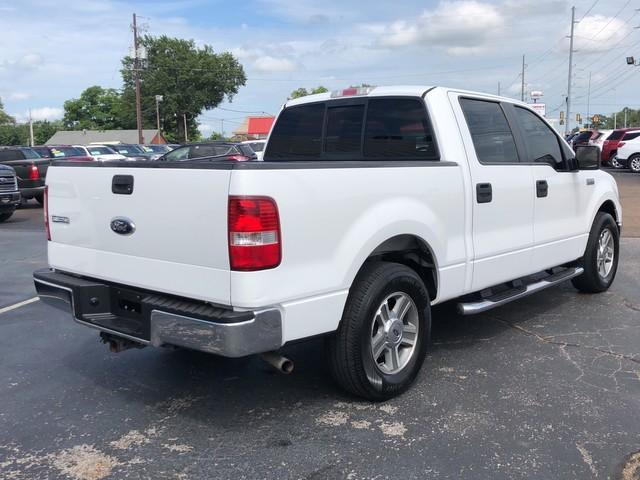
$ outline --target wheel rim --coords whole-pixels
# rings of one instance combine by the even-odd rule
[[[614,157],[611,161],[612,166],[615,168],[620,168],[621,166],[621,165],[617,159],[615,158]]]
[[[596,262],[597,262],[597,268],[599,276],[604,279],[609,275],[613,267],[615,253],[614,244],[614,238],[610,230],[607,228],[602,231],[599,237]]]
[[[372,320],[370,339],[371,354],[378,369],[385,374],[395,374],[402,370],[409,362],[413,356],[418,342],[419,324],[419,317],[417,308],[410,296],[402,292],[395,292],[384,299],[378,308]]]
[[[634,172],[640,172],[640,157],[636,157],[631,160],[630,167]]]

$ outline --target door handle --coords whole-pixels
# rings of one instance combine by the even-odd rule
[[[477,203],[481,204],[482,203],[490,203],[492,200],[492,187],[491,183],[480,183],[476,185]]]
[[[133,191],[134,185],[134,177],[131,175],[114,175],[112,179],[112,193],[117,194],[127,195],[131,195]]]
[[[540,180],[536,181],[536,194],[538,198],[547,197],[548,195],[548,184],[546,180]]]

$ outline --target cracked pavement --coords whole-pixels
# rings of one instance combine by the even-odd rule
[[[382,404],[362,402],[344,394],[333,385],[324,366],[321,339],[285,348],[297,365],[293,375],[282,376],[257,359],[230,360],[182,350],[144,349],[112,354],[98,341],[96,332],[73,323],[68,317],[37,302],[0,315],[0,479],[202,478],[365,479],[375,478],[458,479],[579,479],[640,478],[640,460],[640,238],[622,238],[622,259],[613,288],[602,295],[579,294],[569,282],[475,317],[460,317],[451,303],[434,308],[433,345],[414,387],[401,397]],[[1,231],[0,308],[33,296],[31,272],[45,263],[40,209],[20,210],[17,221]],[[632,183],[640,188],[640,175]]]

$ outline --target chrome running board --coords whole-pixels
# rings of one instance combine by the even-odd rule
[[[572,267],[529,284],[490,296],[477,301],[465,302],[461,302],[457,304],[458,312],[464,315],[470,315],[479,313],[501,306],[510,302],[527,296],[562,282],[578,276],[584,273],[583,267]]]

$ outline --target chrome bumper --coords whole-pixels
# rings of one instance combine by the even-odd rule
[[[151,293],[127,290],[127,302],[132,293],[139,299],[139,312],[131,310],[125,312],[117,310],[120,287],[107,284],[98,280],[89,280],[50,270],[34,271],[35,288],[42,302],[71,313],[75,321],[83,325],[146,345],[158,346],[173,345],[228,357],[239,357],[276,350],[282,346],[282,324],[280,310],[273,308],[262,309],[255,311],[241,312],[209,306],[205,303],[178,299]],[[157,305],[171,305],[171,309],[181,308],[181,303],[187,311],[199,306],[207,311],[206,318],[201,318],[163,309]]]

